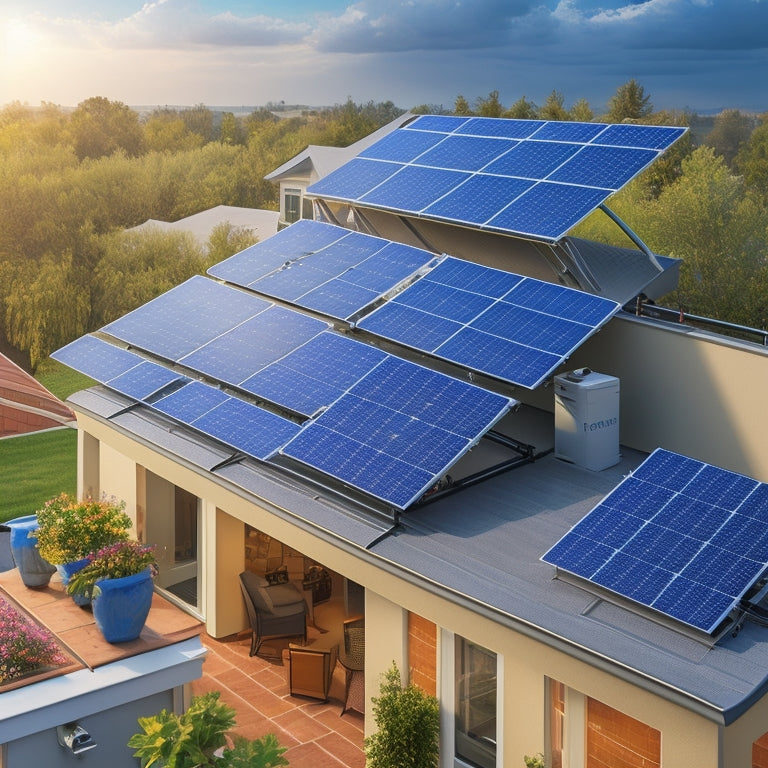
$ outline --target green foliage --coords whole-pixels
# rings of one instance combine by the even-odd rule
[[[748,141],[741,145],[735,159],[735,165],[739,172],[743,174],[745,182],[756,190],[762,196],[768,200],[768,114],[761,116],[761,123],[752,133]]]
[[[72,114],[70,125],[75,152],[79,159],[100,157],[111,154],[120,149],[133,156],[139,155],[143,150],[143,135],[136,112],[122,102],[113,102],[103,97],[92,97],[80,103]]]
[[[536,119],[538,115],[539,109],[537,105],[523,96],[510,106],[504,113],[504,118],[521,119]]]
[[[564,121],[570,119],[570,115],[564,106],[564,95],[554,89],[547,98],[544,104],[539,111],[538,118],[546,120]]]
[[[729,109],[723,111],[715,117],[712,129],[704,138],[704,143],[713,148],[718,155],[722,156],[726,163],[731,166],[741,146],[749,140],[754,127],[752,118],[736,109]]]
[[[641,119],[651,114],[653,110],[649,95],[645,94],[644,88],[634,78],[618,87],[615,93],[610,99],[608,105],[609,109],[606,119],[610,122],[618,123],[628,120],[632,121]]]
[[[499,98],[499,90],[492,90],[486,98],[479,97],[476,101],[475,106],[475,114],[485,117],[502,117],[504,110]]]
[[[364,740],[368,768],[436,768],[439,761],[439,729],[440,721],[438,699],[428,695],[413,683],[403,687],[398,667],[394,664],[384,675],[380,690],[380,696],[372,699],[374,716],[378,731]]]
[[[215,691],[193,698],[187,711],[179,716],[164,709],[157,715],[137,719],[142,731],[132,735],[127,745],[135,750],[134,756],[140,759],[141,768],[201,768],[205,766],[215,766],[219,768],[275,768],[289,764],[283,756],[285,748],[281,747],[273,734],[267,735],[264,739],[251,742],[237,738],[232,748],[226,748],[226,733],[235,725],[235,712],[233,708],[219,701],[220,692]],[[220,749],[222,757],[213,756]]]
[[[545,768],[545,762],[544,757],[542,753],[538,753],[533,756],[524,755],[524,761],[526,768]]]

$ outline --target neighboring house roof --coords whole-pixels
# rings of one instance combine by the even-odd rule
[[[152,219],[126,231],[138,231],[155,228],[165,231],[174,231],[191,232],[202,245],[207,241],[212,231],[217,225],[227,222],[237,227],[249,228],[254,231],[259,240],[265,239],[276,232],[279,215],[277,211],[220,205],[174,222],[165,222]]]
[[[62,425],[75,420],[75,416],[71,409],[57,398],[35,379],[5,356],[0,355],[0,436],[27,433]]]
[[[376,131],[360,140],[346,147],[334,147],[311,145],[264,177],[266,180],[277,181],[285,177],[290,177],[298,175],[310,175],[314,169],[318,179],[322,178],[356,156],[367,147],[371,145],[396,129],[404,125],[416,116],[411,113],[406,112]]]

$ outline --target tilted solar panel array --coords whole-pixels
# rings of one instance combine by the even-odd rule
[[[331,173],[311,185],[306,192],[317,197],[550,242],[557,241],[610,196],[647,167],[687,131],[677,127],[442,116],[425,115],[392,132]]]
[[[618,303],[583,292],[450,257],[436,257],[428,252],[353,232],[332,225],[303,220],[210,269],[208,274],[341,320],[356,316],[355,327],[505,382],[533,388],[541,384],[569,355],[621,308]],[[341,292],[333,304],[327,301],[321,310],[315,294],[319,285]],[[357,291],[361,275],[376,277],[376,291],[362,295]],[[306,239],[296,238],[296,230],[306,234]],[[261,315],[248,323],[263,321]],[[275,290],[275,280],[279,280],[280,290]]]
[[[543,561],[702,631],[712,634],[768,567],[768,484],[659,448],[543,556]]]
[[[420,366],[331,331],[327,323],[197,276],[101,329],[138,351],[130,351],[98,336],[84,336],[54,353],[53,357],[111,388],[262,462],[281,454],[402,510],[418,499],[517,402]]]

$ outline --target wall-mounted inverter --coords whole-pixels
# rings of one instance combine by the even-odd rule
[[[555,403],[555,457],[589,469],[598,471],[614,465],[620,461],[619,432],[620,383],[618,378],[594,372],[586,367],[554,377]]]

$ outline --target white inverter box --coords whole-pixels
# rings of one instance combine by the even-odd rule
[[[620,460],[619,426],[620,384],[618,378],[594,372],[587,368],[582,368],[554,377],[555,401],[555,457],[589,469],[598,471],[616,465]]]

